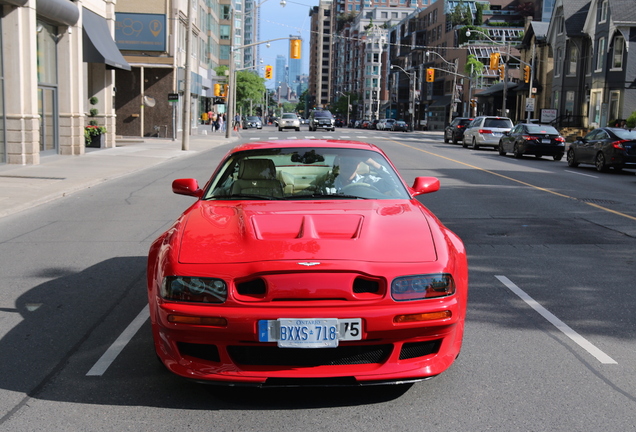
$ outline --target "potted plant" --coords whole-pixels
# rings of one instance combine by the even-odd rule
[[[105,127],[91,124],[84,127],[84,131],[85,143],[87,147],[94,147],[101,148],[103,147],[104,135],[107,131]]]
[[[84,130],[85,143],[86,147],[104,148],[104,135],[107,131],[105,127],[98,125],[96,120],[91,120]],[[95,118],[98,114],[97,108],[91,108],[89,112],[89,116]],[[89,99],[89,103],[94,106],[98,103],[98,98],[94,96]]]

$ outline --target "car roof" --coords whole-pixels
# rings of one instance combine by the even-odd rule
[[[281,148],[293,148],[297,147],[318,148],[340,148],[353,149],[372,150],[384,154],[378,147],[372,144],[358,141],[340,140],[316,139],[301,139],[297,140],[282,140],[260,141],[252,142],[241,144],[231,149],[229,153],[235,153],[240,151]]]

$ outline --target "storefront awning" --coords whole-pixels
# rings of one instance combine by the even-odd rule
[[[106,64],[110,69],[115,68],[130,71],[131,67],[126,61],[117,47],[108,27],[106,20],[102,17],[84,8],[83,9],[83,56],[84,62],[91,63],[101,63]]]
[[[37,0],[36,3],[37,15],[46,19],[53,23],[60,25],[73,26],[79,21],[79,8],[75,3],[67,0]]]

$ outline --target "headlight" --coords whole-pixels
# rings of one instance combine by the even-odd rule
[[[211,278],[185,277],[171,276],[164,278],[161,288],[161,295],[163,299],[174,301],[211,303],[222,303],[226,301],[227,297],[227,285],[223,280]]]
[[[455,290],[454,280],[450,274],[431,274],[427,275],[417,275],[401,277],[394,279],[391,285],[391,293],[394,300],[401,301],[417,300],[447,296],[454,294]]]

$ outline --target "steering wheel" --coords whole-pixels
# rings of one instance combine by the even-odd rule
[[[348,195],[352,195],[359,196],[362,198],[374,198],[379,196],[377,195],[382,195],[380,191],[374,186],[370,184],[362,182],[358,182],[356,183],[352,183],[345,186],[341,189],[341,193]]]

